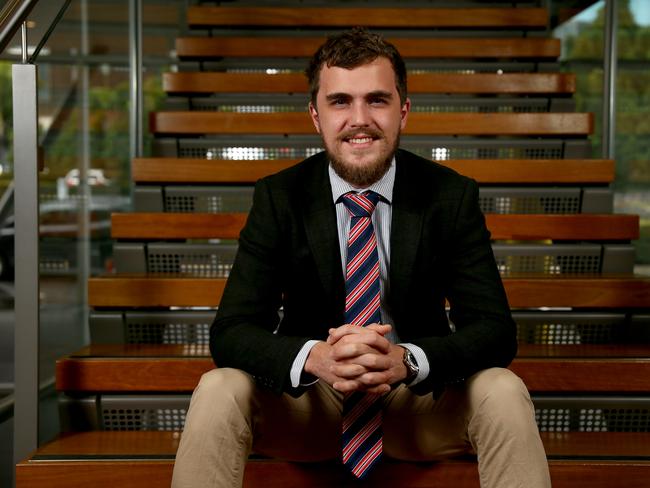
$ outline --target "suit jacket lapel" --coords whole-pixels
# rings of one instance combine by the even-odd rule
[[[396,173],[393,193],[390,247],[390,266],[391,300],[394,304],[404,303],[405,294],[407,294],[419,245],[422,228],[424,207],[420,202],[422,198],[418,190],[418,181],[413,181],[408,166],[409,162],[404,152],[398,151],[396,155]]]
[[[320,280],[326,293],[331,293],[331,301],[333,310],[339,310],[343,313],[345,286],[342,272],[340,251],[335,207],[332,198],[332,193],[327,169],[328,164],[324,155],[322,159],[306,169],[303,180],[302,211],[302,216],[309,246],[314,258]]]

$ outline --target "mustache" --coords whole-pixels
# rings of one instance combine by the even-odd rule
[[[342,141],[348,139],[350,139],[357,135],[361,133],[374,139],[380,139],[384,137],[383,132],[379,131],[380,130],[369,128],[360,130],[358,129],[355,130],[351,129],[344,132],[338,136],[338,140]]]

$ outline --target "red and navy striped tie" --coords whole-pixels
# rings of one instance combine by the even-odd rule
[[[371,190],[360,194],[350,193],[343,195],[343,201],[351,216],[346,271],[346,292],[345,319],[346,323],[364,326],[381,321],[380,306],[380,275],[377,240],[371,218],[373,212],[379,199],[379,195]],[[345,397],[343,405],[342,430],[342,461],[357,478],[363,478],[382,455],[382,426],[381,395],[354,392]]]

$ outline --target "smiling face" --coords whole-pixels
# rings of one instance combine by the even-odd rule
[[[319,75],[319,86],[315,105],[310,103],[309,109],[314,125],[322,137],[327,152],[333,167],[337,174],[356,188],[365,188],[380,179],[388,168],[398,146],[400,132],[405,127],[410,105],[409,98],[402,104],[397,90],[395,74],[390,61],[384,57],[379,57],[371,62],[351,69],[323,65]]]

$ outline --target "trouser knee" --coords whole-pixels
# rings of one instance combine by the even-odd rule
[[[522,380],[508,369],[500,368],[492,368],[478,373],[468,380],[468,385],[471,408],[474,414],[488,415],[492,420],[501,419],[510,425],[515,425],[520,421],[529,422],[531,414],[535,415],[529,393]]]
[[[203,423],[209,419],[211,423],[219,421],[214,417],[217,411],[222,420],[231,420],[235,417],[242,417],[250,424],[250,420],[255,387],[252,378],[247,374],[239,370],[230,368],[218,368],[203,374],[192,396],[188,417],[200,418],[202,422],[193,424],[195,428],[201,428]]]

